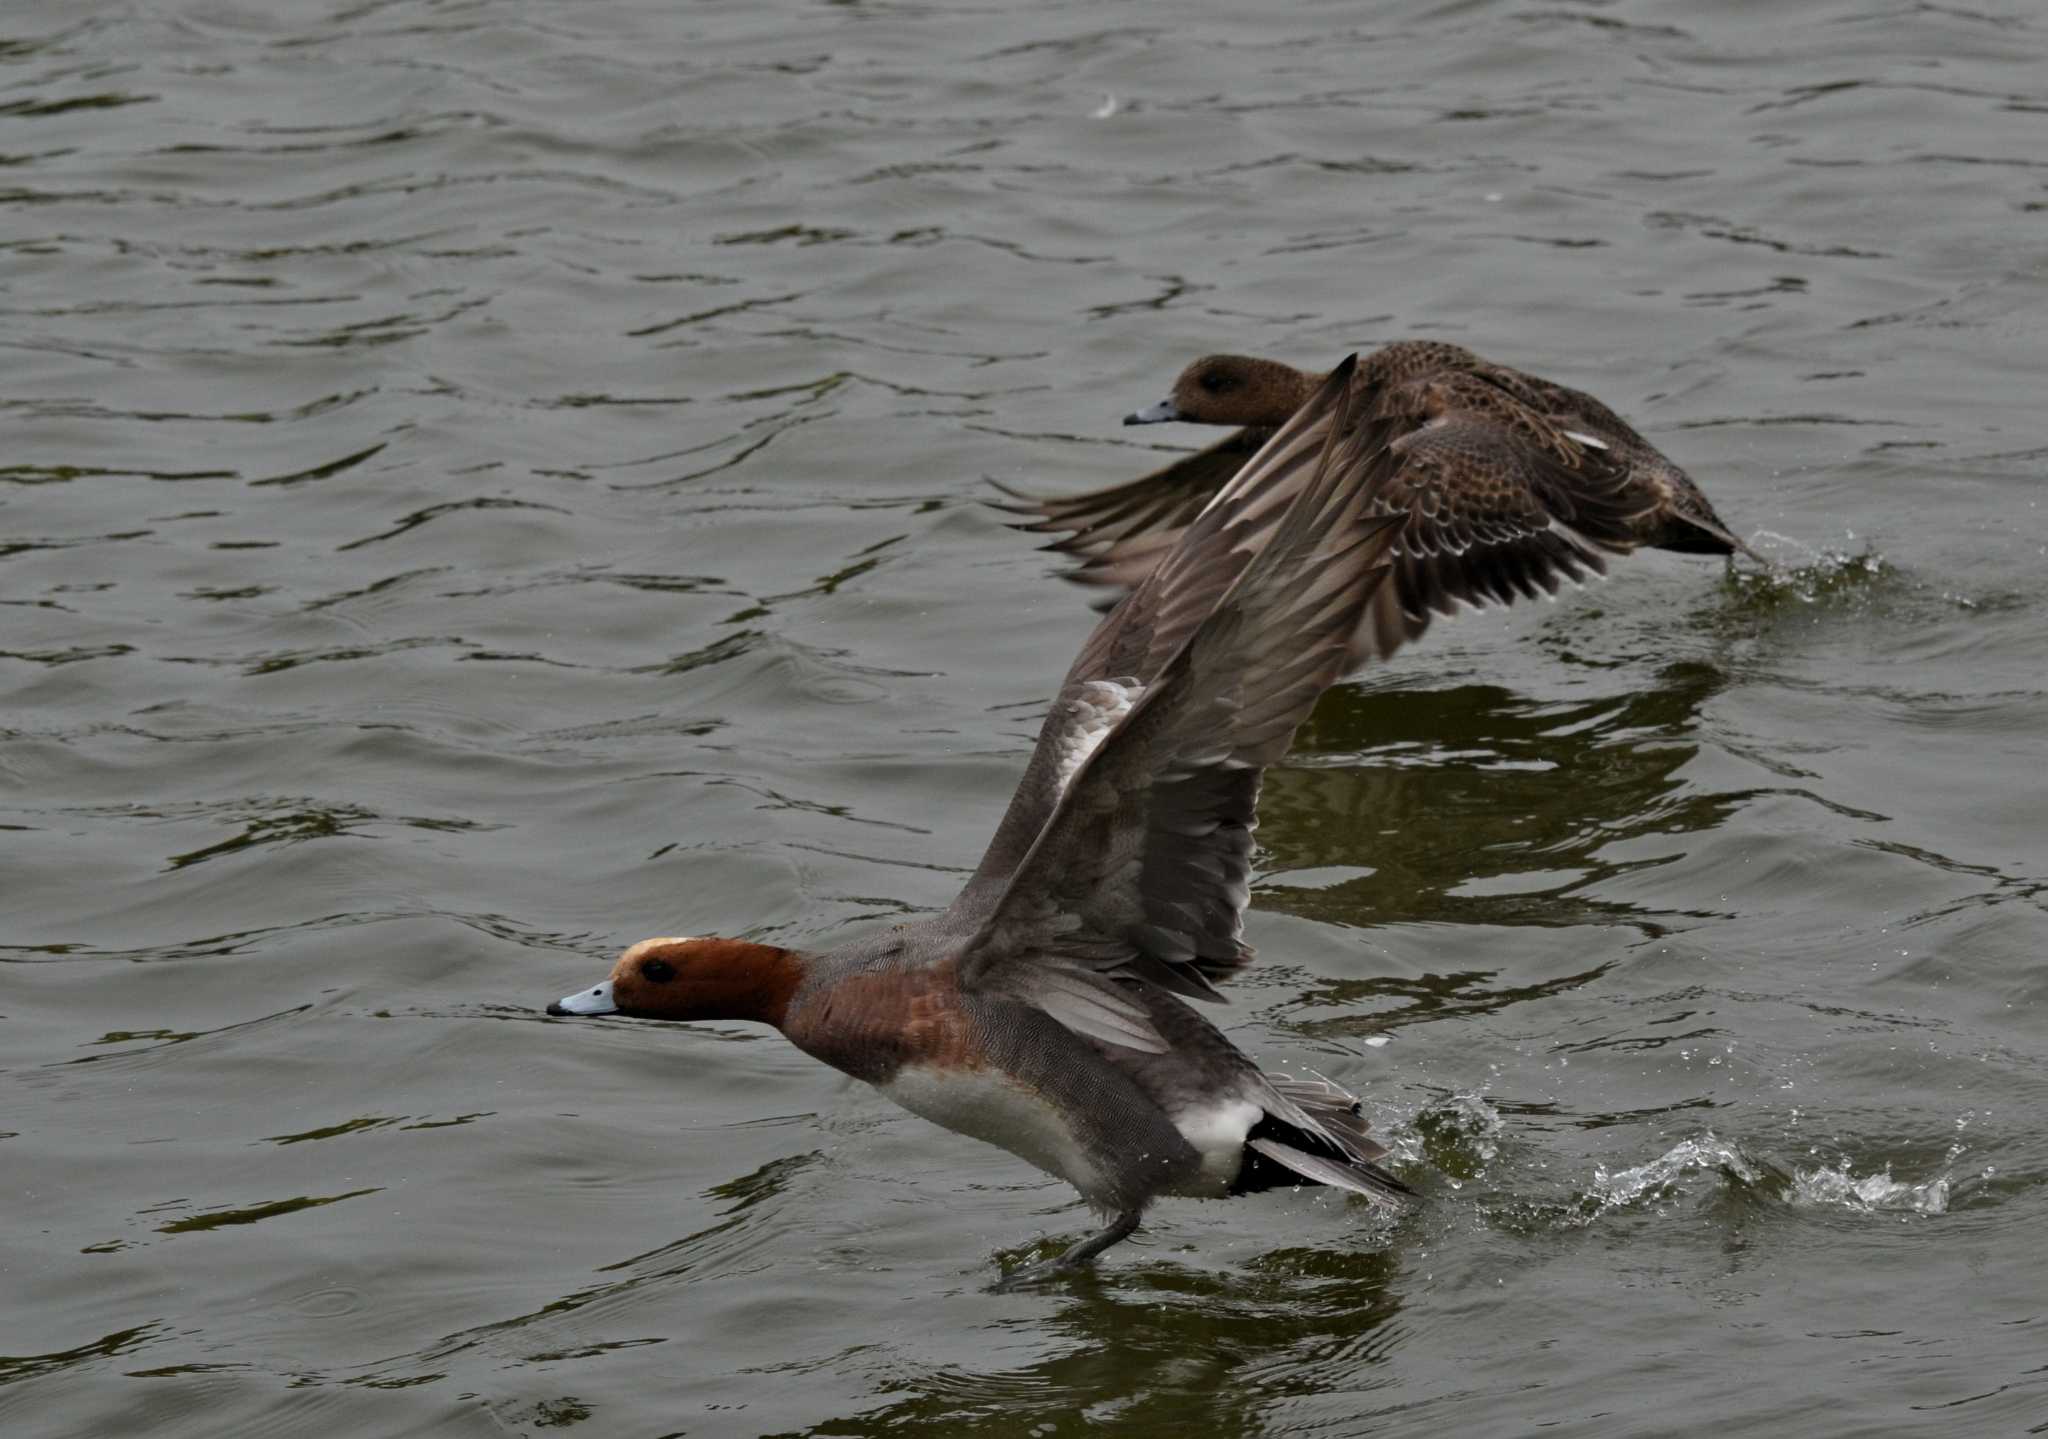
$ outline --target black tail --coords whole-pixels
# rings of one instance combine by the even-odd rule
[[[1356,1192],[1381,1205],[1403,1208],[1415,1191],[1375,1162],[1388,1154],[1387,1148],[1368,1137],[1368,1124],[1357,1099],[1325,1080],[1301,1080],[1269,1074],[1271,1085],[1321,1127],[1321,1135],[1266,1113],[1247,1134],[1244,1162],[1229,1192],[1234,1195],[1281,1187],[1322,1185]]]

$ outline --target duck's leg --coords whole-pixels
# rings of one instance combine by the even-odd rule
[[[1043,1281],[1073,1272],[1087,1265],[1099,1254],[1130,1236],[1140,1225],[1140,1214],[1136,1210],[1119,1213],[1110,1225],[1080,1242],[1053,1260],[1011,1273],[1001,1280],[998,1287],[1004,1289]]]
[[[1102,1252],[1127,1238],[1136,1231],[1140,1223],[1140,1214],[1134,1210],[1119,1214],[1110,1225],[1080,1242],[1051,1262],[1049,1267],[1055,1270],[1070,1270],[1086,1265]]]

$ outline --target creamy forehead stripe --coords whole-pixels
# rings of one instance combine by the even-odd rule
[[[661,947],[694,942],[697,937],[681,936],[665,936],[645,939],[634,944],[624,951],[621,957],[623,961],[630,961],[653,947]]]
[[[1068,700],[1069,723],[1060,737],[1059,766],[1056,779],[1059,791],[1063,793],[1077,772],[1115,725],[1142,697],[1145,688],[1132,679],[1086,681],[1081,687],[1081,693]]]

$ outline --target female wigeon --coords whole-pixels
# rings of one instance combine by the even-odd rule
[[[765,1021],[806,1052],[936,1123],[1002,1147],[1070,1183],[1113,1223],[1015,1281],[1073,1269],[1131,1234],[1160,1195],[1222,1197],[1282,1186],[1327,1184],[1396,1206],[1410,1190],[1382,1168],[1357,1099],[1331,1083],[1264,1074],[1185,999],[1217,999],[1215,986],[1253,958],[1241,936],[1262,767],[1279,759],[1318,696],[1342,674],[1405,520],[1380,514],[1384,482],[1399,470],[1386,421],[1356,422],[1349,360],[1264,445],[1231,495],[1182,528],[1175,545],[1091,635],[1068,672],[989,850],[946,912],[814,954],[732,939],[651,938],[626,949],[606,981],[548,1005],[548,1014]]]
[[[1433,615],[1557,591],[1561,582],[1605,573],[1605,556],[1648,546],[1686,553],[1759,556],[1728,529],[1690,478],[1598,399],[1441,342],[1406,341],[1383,347],[1357,366],[1353,380],[1360,416],[1395,425],[1394,447],[1405,459],[1385,487],[1384,509],[1411,518],[1394,554],[1392,579],[1376,602],[1375,643],[1365,653],[1382,658],[1424,632]],[[1071,497],[1043,498],[1010,493],[1029,530],[1062,535],[1047,547],[1082,559],[1071,579],[1128,590],[1325,379],[1272,360],[1214,354],[1183,370],[1166,400],[1126,417],[1125,424],[1183,421],[1244,427],[1205,450],[1131,482]]]

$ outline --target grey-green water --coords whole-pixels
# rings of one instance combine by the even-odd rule
[[[2048,915],[2042,383],[2048,344],[2048,22],[2037,5],[1448,3],[1387,5],[274,3],[16,0],[0,14],[0,1071],[0,1430],[9,1435],[791,1434],[1863,1434],[2048,1432]],[[1167,1205],[1090,1280],[998,1295],[997,1269],[1085,1227],[1071,1194],[1005,1155],[927,1127],[750,1027],[545,1021],[537,1011],[645,934],[726,932],[802,944],[944,904],[978,855],[1089,610],[980,500],[986,478],[1063,491],[1124,479],[1199,436],[1118,427],[1196,353],[1226,347],[1318,364],[1405,335],[1442,335],[1603,395],[1663,445],[1787,572],[1775,582],[1656,554],[1552,605],[1461,620],[1325,700],[1268,790],[1250,972],[1225,1019],[1244,1047],[1359,1088],[1427,1202],[1393,1225],[1322,1194]]]

